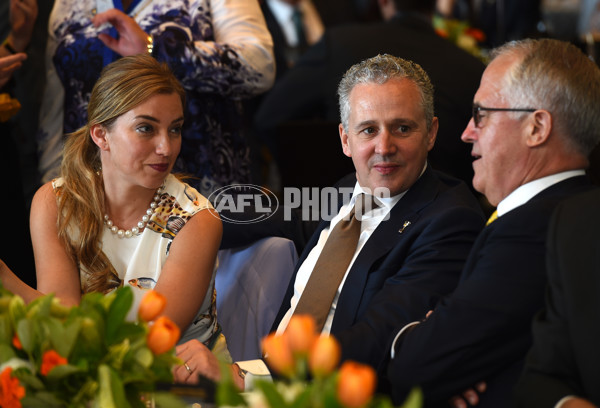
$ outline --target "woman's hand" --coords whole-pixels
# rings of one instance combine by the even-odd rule
[[[135,20],[119,10],[114,8],[98,14],[92,20],[93,26],[98,27],[106,23],[110,24],[116,29],[119,34],[119,38],[117,39],[105,33],[100,33],[98,37],[108,48],[123,56],[128,56],[137,54],[147,52],[149,43],[148,36],[135,21]]]
[[[0,57],[0,88],[2,88],[10,79],[14,71],[21,67],[22,63],[27,57],[27,55],[23,53],[16,54],[4,57]]]
[[[31,39],[35,22],[38,14],[38,9],[37,0],[10,0],[10,18],[11,32],[9,35],[9,41],[12,47],[18,52],[24,52]]]

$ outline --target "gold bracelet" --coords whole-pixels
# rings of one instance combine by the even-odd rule
[[[150,35],[148,35],[147,40],[147,52],[151,55],[152,55],[154,46],[153,41],[153,37]]]

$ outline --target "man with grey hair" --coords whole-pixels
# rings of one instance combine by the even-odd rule
[[[417,64],[389,55],[379,55],[352,66],[342,80],[339,88],[342,121],[339,131],[343,152],[352,159],[356,171],[341,180],[336,186],[339,197],[331,197],[331,203],[336,202],[331,220],[323,220],[304,249],[291,279],[279,312],[273,326],[273,331],[283,332],[293,314],[309,314],[313,316],[321,333],[334,335],[340,341],[343,360],[350,359],[370,365],[383,374],[387,354],[385,350],[395,327],[403,325],[422,315],[434,305],[441,296],[452,291],[473,241],[483,226],[484,220],[478,202],[463,182],[432,169],[427,163],[427,154],[435,142],[438,121],[433,115],[433,88],[424,70]],[[338,232],[352,216],[353,210],[365,197],[375,200],[376,205],[361,214],[353,243],[345,243],[332,252],[331,246],[352,234]],[[189,353],[188,366],[215,379],[207,359],[198,357],[207,353]],[[256,374],[265,371],[256,368],[257,361],[237,363],[241,370]],[[184,369],[179,371],[185,381],[189,377]],[[241,387],[243,382],[241,375],[236,377]],[[350,193],[344,200],[343,191]]]
[[[560,200],[592,188],[583,170],[588,166],[588,155],[600,138],[600,72],[595,64],[573,45],[554,39],[514,41],[499,48],[484,73],[473,103],[473,116],[462,136],[463,141],[472,144],[475,189],[484,194],[498,210],[479,236],[470,253],[456,290],[437,305],[424,321],[403,328],[392,345],[392,359],[388,371],[396,401],[401,401],[412,386],[420,385],[425,395],[426,406],[447,405],[448,399],[483,380],[487,388],[480,396],[471,389],[464,395],[470,403],[483,407],[514,407],[513,388],[523,367],[524,358],[532,342],[531,324],[534,314],[543,307],[546,282],[545,243],[550,216]],[[465,402],[457,398],[455,406],[465,406]]]

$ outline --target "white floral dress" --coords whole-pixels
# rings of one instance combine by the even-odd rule
[[[134,319],[137,314],[139,303],[146,290],[154,288],[159,278],[164,264],[168,256],[173,239],[189,219],[199,211],[213,208],[210,202],[189,185],[180,181],[174,175],[168,175],[157,206],[146,227],[141,234],[130,238],[120,238],[105,227],[102,239],[102,249],[114,267],[123,286],[128,285],[134,290],[134,304],[129,314],[129,319]],[[197,339],[212,349],[219,337],[221,330],[217,321],[215,281],[216,263],[211,280],[203,302],[191,325],[182,335],[180,343],[193,339]],[[83,267],[80,276],[83,285],[88,276]],[[63,180],[59,178],[53,182],[55,190],[62,185]]]

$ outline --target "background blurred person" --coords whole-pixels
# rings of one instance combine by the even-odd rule
[[[43,181],[48,181],[58,173],[63,137],[86,123],[85,110],[91,90],[102,67],[123,56],[150,52],[157,60],[166,62],[185,88],[187,97],[186,122],[182,135],[182,149],[175,165],[176,171],[195,176],[188,181],[206,195],[222,185],[249,182],[249,156],[245,138],[241,99],[263,92],[272,85],[275,75],[271,38],[256,0],[126,0],[122,1],[102,0],[56,0],[49,22],[49,37],[47,49],[47,82],[38,138],[39,166]]]
[[[2,201],[0,211],[6,215],[3,225],[10,239],[11,245],[5,244],[0,246],[0,258],[19,273],[20,278],[30,285],[35,285],[35,274],[32,248],[28,224],[28,200],[24,193],[20,138],[16,137],[20,122],[19,116],[8,118],[8,114],[0,122],[0,132],[2,136],[4,157],[0,165],[0,172],[5,175],[3,182],[3,189],[7,199]],[[31,41],[38,12],[37,0],[11,0],[2,3],[4,25],[0,24],[5,39],[0,47],[0,94],[11,100],[17,99],[20,107],[16,114],[23,111],[23,107],[28,107],[29,93],[22,90],[33,92],[25,78],[17,75],[30,58],[28,45]],[[1,107],[12,111],[12,102]],[[20,249],[15,252],[15,247]]]

